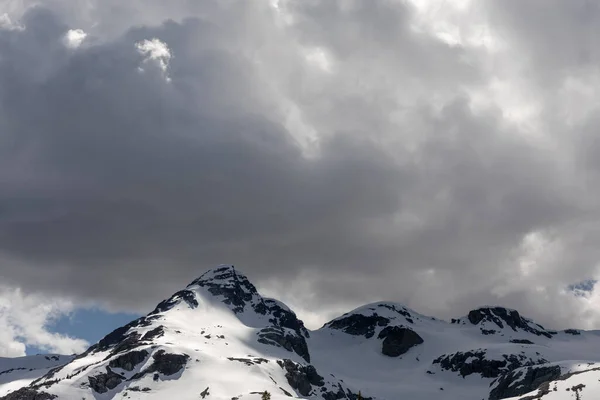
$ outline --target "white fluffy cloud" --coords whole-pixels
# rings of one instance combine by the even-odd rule
[[[80,46],[87,36],[87,35],[83,30],[79,29],[69,29],[63,39],[66,46],[70,48],[76,48]]]
[[[71,354],[83,351],[89,344],[84,340],[71,337],[49,331],[49,326],[56,319],[69,314],[73,310],[74,306],[72,302],[44,296],[38,296],[24,293],[19,289],[0,286],[0,331],[0,357],[15,357],[25,355],[26,346],[34,346],[44,351],[63,354]]]
[[[166,43],[163,42],[156,38],[140,41],[135,46],[140,53],[145,56],[144,63],[154,62],[163,73],[168,81],[169,80],[167,73],[169,62],[171,58],[171,53]],[[143,72],[143,67],[139,69]]]

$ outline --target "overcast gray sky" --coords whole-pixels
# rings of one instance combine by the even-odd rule
[[[0,320],[13,320],[34,308],[16,306],[22,297],[52,303],[57,316],[82,305],[98,305],[112,311],[145,311],[216,264],[231,263],[246,273],[261,290],[290,304],[311,326],[318,326],[334,313],[379,299],[401,302],[422,313],[442,317],[459,316],[484,303],[505,305],[552,327],[600,328],[600,290],[574,297],[567,285],[600,276],[600,3],[584,0],[405,0],[160,1],[156,0],[0,0]],[[33,327],[18,326],[0,342],[6,349],[20,331]],[[43,333],[47,319],[39,317],[34,328]]]

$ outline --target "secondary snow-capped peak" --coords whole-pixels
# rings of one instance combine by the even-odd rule
[[[485,306],[470,311],[466,317],[458,319],[452,320],[452,323],[464,323],[468,322],[473,325],[479,326],[482,333],[487,335],[510,329],[514,332],[522,332],[532,334],[538,336],[544,336],[550,339],[556,332],[547,330],[542,326],[533,322],[533,321],[520,315],[516,310],[498,306]]]
[[[383,328],[389,325],[405,325],[412,326],[426,320],[431,321],[436,321],[436,319],[431,317],[426,317],[398,303],[388,302],[378,302],[359,307],[336,318],[326,323],[323,328],[328,328],[342,331],[349,334],[363,336],[369,338],[373,336],[379,328]]]

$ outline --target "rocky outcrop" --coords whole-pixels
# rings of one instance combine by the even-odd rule
[[[346,314],[342,317],[328,323],[326,326],[332,329],[340,330],[348,334],[358,336],[363,336],[366,338],[370,338],[374,336],[376,328],[386,326],[390,323],[390,319],[385,317],[380,316],[376,313],[373,313],[373,315],[367,316],[360,314],[352,314],[350,315]]]
[[[106,372],[98,374],[88,377],[89,385],[94,391],[101,394],[113,389],[117,387],[125,378],[111,370],[110,367],[106,367]]]
[[[198,303],[193,292],[189,290],[181,290],[172,295],[169,299],[164,300],[156,306],[156,308],[151,312],[147,315],[152,315],[167,311],[171,309],[182,302],[186,303],[189,308],[194,308],[198,307]]]
[[[111,350],[111,354],[107,358],[111,357],[118,353],[131,350],[144,344],[144,340],[136,328],[142,328],[150,326],[159,316],[154,315],[152,316],[141,317],[125,325],[114,330],[103,338],[97,343],[88,348],[85,352],[77,356],[75,359],[79,359],[85,357],[89,354]]]
[[[415,332],[411,329],[404,327],[392,326],[384,328],[379,334],[377,338],[383,339],[382,346],[382,354],[392,357],[397,357],[407,352],[411,348],[424,342],[424,340]]]
[[[212,295],[223,297],[223,303],[229,305],[235,313],[240,313],[250,309],[259,314],[264,315],[270,314],[272,317],[270,321],[273,325],[289,328],[297,331],[307,337],[309,334],[302,321],[297,318],[295,313],[281,303],[273,299],[263,299],[258,293],[255,286],[242,274],[237,271],[234,266],[222,266],[204,274],[189,285],[188,289],[195,286],[206,288]]]
[[[410,323],[414,323],[414,318],[415,318],[408,310],[403,307],[393,304],[383,303],[381,303],[376,306],[388,309],[402,316],[406,319],[406,321]]]
[[[183,369],[187,363],[189,356],[185,354],[175,354],[167,353],[163,350],[160,350],[152,355],[153,362],[149,367],[133,376],[130,380],[138,379],[147,374],[154,373],[158,373],[167,376],[174,375]]]
[[[137,351],[131,351],[109,361],[109,366],[112,368],[119,368],[123,369],[127,371],[132,371],[135,367],[137,365],[141,363],[146,359],[148,355],[148,351],[144,350]]]
[[[266,308],[265,314],[268,313],[272,316],[268,321],[275,326],[292,329],[298,334],[307,338],[310,337],[309,331],[305,327],[303,321],[299,320],[294,312],[290,310],[283,304],[273,299],[264,299],[264,303]],[[257,311],[255,307],[255,311]]]
[[[480,349],[470,351],[453,353],[449,355],[442,355],[434,360],[432,364],[439,364],[442,369],[459,373],[463,377],[473,374],[479,374],[485,378],[496,378],[503,374],[514,370],[520,367],[538,365],[548,362],[544,358],[532,359],[521,352],[516,354],[503,354],[500,359],[488,357],[486,350]]]
[[[489,400],[498,400],[523,395],[539,388],[542,384],[553,381],[559,378],[561,374],[561,368],[558,366],[534,366],[516,370],[500,376],[497,380],[492,383],[492,390],[490,391]]]
[[[347,399],[347,396],[342,387],[339,383],[336,389],[338,390],[327,390],[326,388],[322,388],[321,391],[321,397],[325,400],[332,400]]]
[[[215,296],[222,296],[225,304],[229,305],[235,313],[240,313],[244,312],[247,306],[256,307],[258,312],[262,314],[266,313],[266,305],[261,301],[252,302],[257,299],[258,293],[255,287],[244,275],[238,274],[233,266],[221,266],[204,274],[200,277],[192,282],[188,287],[197,286],[207,288],[210,293]]]
[[[535,343],[531,341],[526,339],[512,339],[508,342],[518,344],[523,344],[532,345]]]
[[[26,387],[12,392],[0,398],[0,400],[50,400],[57,399],[58,396],[51,394],[32,388],[28,388]]]
[[[141,339],[143,341],[152,341],[157,338],[162,337],[164,334],[164,326],[161,325],[146,332]]]
[[[349,389],[344,390],[341,384],[339,382],[334,390],[328,390],[324,387],[320,389],[321,393],[321,397],[325,400],[337,400],[342,399],[355,400],[359,399],[358,393],[353,392]],[[367,400],[373,400],[373,398],[366,396],[361,393],[360,399]]]
[[[506,325],[516,332],[520,330],[526,332],[539,336],[544,336],[548,338],[552,338],[552,334],[546,330],[543,326],[536,324],[520,315],[516,310],[512,310],[501,307],[484,307],[470,311],[467,317],[471,324],[477,325],[483,322],[490,322],[496,325],[500,328],[504,328]]]
[[[279,327],[268,327],[262,329],[257,333],[258,337],[257,341],[260,343],[284,348],[289,351],[294,352],[304,359],[305,361],[310,362],[310,356],[307,344],[305,338],[294,331],[289,330]]]
[[[250,358],[229,357],[227,359],[231,361],[235,361],[243,363],[248,366],[257,365],[259,365],[263,363],[267,363],[269,362],[266,358],[256,357],[252,359]]]
[[[300,365],[288,359],[278,361],[279,366],[286,371],[285,376],[290,386],[303,396],[309,396],[313,389],[312,386],[322,387],[324,384],[324,378],[318,374],[315,368],[311,365]]]

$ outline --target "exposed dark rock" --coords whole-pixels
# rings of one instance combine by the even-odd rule
[[[162,374],[167,376],[172,375],[180,371],[186,364],[190,356],[183,354],[173,354],[167,353],[163,350],[160,350],[153,355],[154,363],[149,367],[152,372],[158,372]]]
[[[488,330],[483,328],[480,328],[481,333],[484,335],[492,335],[496,333],[497,331],[493,329]]]
[[[582,333],[578,330],[574,329],[567,329],[563,331],[567,334],[574,335],[579,335]]]
[[[141,388],[138,386],[134,386],[129,388],[126,390],[137,392],[147,392],[152,390],[148,387],[145,387]]]
[[[208,386],[205,390],[200,393],[201,398],[203,399],[210,394],[209,392],[209,388]]]
[[[160,350],[152,355],[153,359],[153,363],[149,367],[130,378],[130,380],[138,379],[147,374],[154,373],[155,380],[158,380],[159,373],[167,376],[175,374],[185,367],[189,358],[189,356],[185,354],[175,354],[167,353],[163,350]]]
[[[515,310],[511,310],[501,307],[485,307],[470,311],[467,318],[472,324],[476,325],[484,321],[492,322],[502,329],[506,325],[515,331],[520,330],[534,334],[538,336],[553,337],[550,333],[545,330],[545,328],[524,318]]]
[[[411,348],[424,342],[424,340],[415,332],[409,328],[394,326],[388,326],[381,331],[378,336],[379,339],[384,339],[382,345],[382,354],[392,357],[397,357],[407,352]]]
[[[58,396],[32,388],[25,387],[7,394],[6,396],[0,397],[0,400],[52,400],[58,398]]]
[[[28,368],[20,367],[18,368],[13,368],[6,370],[0,372],[0,375],[12,373],[12,372],[21,370],[25,370]],[[31,368],[30,371],[32,370]]]
[[[251,302],[254,298],[259,295],[254,285],[244,276],[236,272],[234,266],[224,266],[208,272],[192,282],[188,287],[195,285],[207,288],[210,293],[216,296],[224,296],[223,302],[228,305],[232,306],[232,310],[236,313],[240,313],[244,311],[247,304]],[[267,308],[264,302],[259,302],[255,310],[262,314],[266,313]]]
[[[306,338],[309,337],[309,332],[305,327],[303,322],[297,318],[296,314],[277,301],[270,299],[263,299],[258,293],[254,285],[243,275],[238,273],[233,266],[224,266],[208,272],[192,282],[187,288],[195,285],[206,288],[212,295],[224,297],[223,303],[228,304],[235,313],[240,313],[249,308],[262,315],[270,315],[269,321],[275,328],[286,328],[295,331],[297,336]],[[307,346],[305,350],[299,350],[303,353],[302,356],[309,361]],[[288,348],[285,344],[280,343],[281,346]],[[288,342],[292,340],[284,336]],[[296,348],[300,349],[301,345],[296,345]],[[272,342],[278,342],[273,339]],[[279,341],[284,342],[281,338]]]
[[[532,345],[535,343],[531,341],[526,339],[512,339],[511,338],[510,343],[521,344],[527,344]]]
[[[259,336],[258,341],[260,343],[282,347],[289,351],[293,351],[309,363],[310,361],[310,356],[307,343],[304,337],[288,330],[278,327],[268,327],[260,330],[257,334]]]
[[[263,302],[272,316],[269,320],[273,325],[282,327],[292,329],[302,336],[306,337],[310,336],[308,331],[305,327],[303,321],[299,320],[294,312],[283,307],[276,301],[271,299],[267,299]]]
[[[112,347],[119,345],[126,341],[133,342],[139,339],[139,333],[135,332],[128,334],[129,330],[136,327],[143,327],[151,325],[151,320],[145,317],[141,317],[125,325],[114,330],[99,341],[97,344],[92,346],[93,350],[98,351],[105,351]]]
[[[126,338],[114,346],[108,358],[116,354],[134,349],[142,345],[141,340],[141,335],[136,332],[131,332]]]
[[[95,391],[100,394],[105,393],[117,387],[124,379],[122,376],[112,371],[110,367],[106,367],[106,372],[104,373],[97,374],[93,376],[89,376],[88,379],[90,387]]]
[[[290,386],[296,390],[303,396],[308,396],[312,390],[312,386],[322,387],[324,384],[324,378],[318,374],[315,368],[311,365],[306,365],[304,366],[296,363],[288,359],[277,361],[281,368],[285,369],[286,373],[285,375]]]
[[[142,340],[145,341],[151,341],[164,335],[164,326],[161,325],[148,331],[143,335]]]
[[[406,320],[410,323],[414,323],[413,316],[407,310],[402,308],[395,305],[385,303],[381,303],[376,306],[386,308],[395,312],[405,317]]]
[[[293,395],[281,387],[278,388],[285,394],[285,395],[289,397],[293,397]]]
[[[347,399],[352,400],[358,400],[359,398],[358,393],[355,393],[347,389],[346,393]],[[368,397],[366,396],[361,394],[360,398],[361,398],[364,400],[373,400],[373,398],[372,397]]]
[[[228,360],[241,362],[249,366],[254,365],[259,365],[263,363],[267,363],[270,362],[266,359],[262,358],[256,358],[252,359],[246,358],[242,358],[228,357]]]
[[[321,389],[322,393],[321,394],[322,398],[326,400],[333,400],[346,399],[348,398],[341,385],[341,384],[338,383],[337,391],[327,391],[326,387]]]
[[[546,363],[548,361],[542,358],[534,360],[521,353],[517,354],[506,354],[502,355],[503,360],[491,359],[486,358],[487,354],[485,350],[480,349],[464,352],[458,352],[447,355],[442,355],[434,360],[432,364],[440,364],[442,369],[457,372],[463,377],[476,373],[486,378],[496,378],[504,373],[509,372],[521,367],[530,366]]]
[[[493,388],[490,392],[489,400],[498,400],[506,398],[519,396],[528,393],[537,389],[543,384],[558,379],[561,374],[561,370],[559,366],[536,366],[509,372],[501,376],[492,384]]]
[[[104,351],[111,349],[111,354],[106,359],[111,357],[120,352],[131,350],[143,344],[140,340],[141,336],[134,328],[146,327],[151,325],[153,321],[161,317],[157,316],[148,316],[136,319],[125,325],[114,330],[103,338],[97,343],[91,346],[84,352],[75,357],[75,360],[83,358],[92,353]],[[63,367],[59,367],[57,371],[61,369]],[[51,375],[46,377],[50,379]]]
[[[144,350],[137,351],[131,351],[111,360],[108,365],[113,368],[119,368],[123,369],[127,371],[132,371],[135,367],[137,365],[144,361],[148,355],[148,351]]]
[[[358,314],[354,314],[343,317],[330,322],[326,326],[333,329],[341,330],[346,333],[358,336],[363,336],[367,338],[371,338],[374,335],[376,326],[387,326],[390,321],[388,318],[380,316],[375,313],[373,315],[369,316]]]
[[[167,311],[171,309],[182,302],[182,301],[186,303],[189,307],[193,309],[198,307],[198,303],[193,292],[189,290],[181,290],[172,295],[169,299],[164,300],[156,306],[156,308],[151,312],[147,315],[153,315],[158,313]]]

